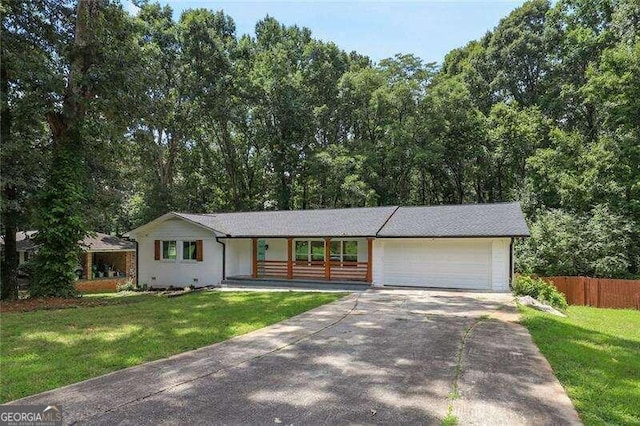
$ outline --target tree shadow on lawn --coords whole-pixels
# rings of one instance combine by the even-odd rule
[[[2,315],[0,403],[83,380],[88,378],[218,342],[277,322],[343,296],[329,293],[269,292],[222,293],[202,292],[171,299],[151,295],[142,303],[75,309],[8,314]]]
[[[201,422],[237,424],[293,423],[312,424],[336,423],[379,424],[439,424],[446,414],[448,403],[447,397],[455,372],[455,360],[461,335],[473,320],[467,317],[409,315],[402,311],[389,315],[381,315],[376,306],[361,300],[356,311],[337,322],[335,312],[326,325],[331,325],[305,337],[294,344],[274,345],[274,341],[280,339],[280,332],[268,333],[246,339],[241,338],[187,357],[165,361],[140,373],[137,377],[153,378],[151,386],[141,386],[125,395],[125,399],[110,403],[113,409],[97,407],[88,411],[86,421],[93,423],[115,424],[133,419],[142,419],[151,424],[161,420],[170,423],[184,423],[194,418]],[[124,389],[123,383],[132,378],[121,376],[117,382],[87,383],[87,391],[95,393],[97,387],[103,386],[107,389]],[[66,394],[81,399],[84,384]],[[318,315],[314,314],[310,321],[318,321]],[[397,322],[396,315],[406,320]],[[74,410],[74,416],[83,415]],[[368,312],[360,315],[360,309]]]
[[[546,315],[536,314],[525,318],[522,322],[531,332],[535,342],[552,366],[555,374],[568,392],[583,421],[588,424],[599,423],[632,424],[640,422],[640,342],[603,333],[569,323],[570,319],[560,319]]]

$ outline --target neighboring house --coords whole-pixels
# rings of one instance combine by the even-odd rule
[[[530,236],[519,203],[486,204],[409,207],[390,207],[204,214],[168,213],[130,232],[129,236],[138,242],[139,281],[155,287],[216,285],[228,278],[336,281],[359,281],[377,286],[435,287],[508,291],[513,271],[513,238]]]
[[[92,236],[88,236],[80,243],[84,250],[78,261],[77,272],[79,281],[77,286],[84,291],[86,288],[98,290],[98,286],[102,290],[115,290],[117,284],[127,278],[136,279],[136,246],[135,242],[114,236],[95,232]],[[19,254],[19,260],[20,266],[28,261],[37,249],[34,238],[37,231],[21,231],[16,234],[16,247]],[[0,239],[0,244],[4,247],[4,241]],[[96,280],[101,282],[95,285]]]

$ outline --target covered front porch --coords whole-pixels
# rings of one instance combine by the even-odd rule
[[[127,281],[135,282],[137,273],[136,260],[136,248],[135,243],[115,236],[98,233],[94,234],[83,239],[83,244],[86,248],[85,252],[81,255],[79,260],[78,277],[75,286],[78,291],[87,293],[104,292],[117,292],[117,286]]]
[[[309,238],[287,237],[289,238],[252,238],[251,243],[252,250],[251,261],[251,279],[264,279],[271,278],[292,280],[372,283],[372,274],[373,238],[341,238],[337,237]]]

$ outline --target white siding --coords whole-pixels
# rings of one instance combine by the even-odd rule
[[[373,252],[372,269],[372,276],[373,286],[379,287],[384,285],[384,259],[385,241],[382,239],[375,239],[372,248]]]
[[[138,244],[139,267],[138,274],[139,283],[145,283],[152,287],[185,286],[193,285],[197,287],[219,284],[222,278],[222,246],[216,242],[214,235],[211,231],[176,218],[161,223],[145,234],[134,236]],[[178,249],[177,260],[155,260],[154,240],[176,240]],[[192,241],[195,240],[203,240],[203,262],[182,261],[182,241]]]
[[[367,260],[367,252],[368,250],[367,239],[357,238],[352,240],[357,240],[358,248],[358,262],[366,262]],[[346,239],[344,240],[348,240],[350,239]]]
[[[496,239],[492,240],[492,290],[497,291],[509,291],[510,263],[510,239],[506,238]]]
[[[509,238],[498,239],[471,238],[469,239],[398,239],[376,240],[374,247],[374,284],[468,289],[481,289],[499,291],[508,291],[509,267]]]
[[[226,276],[251,275],[252,271],[252,239],[224,239],[223,241],[226,245],[226,261],[227,265],[226,270]]]
[[[287,260],[287,238],[281,238],[277,239],[275,238],[269,238],[265,240],[265,244],[269,247],[265,252],[265,260],[278,260],[280,261]]]

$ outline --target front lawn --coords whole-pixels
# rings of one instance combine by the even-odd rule
[[[123,303],[63,309],[13,313],[6,312],[0,313],[0,403],[59,387],[110,372],[211,344],[267,326],[344,296],[338,293],[268,292],[199,292],[175,298],[153,295],[127,297],[133,303]]]
[[[568,310],[568,318],[560,318],[521,306],[523,323],[530,331],[535,342],[550,363],[556,375],[568,393],[585,424],[640,424],[640,311],[604,309],[576,306],[571,306]]]

